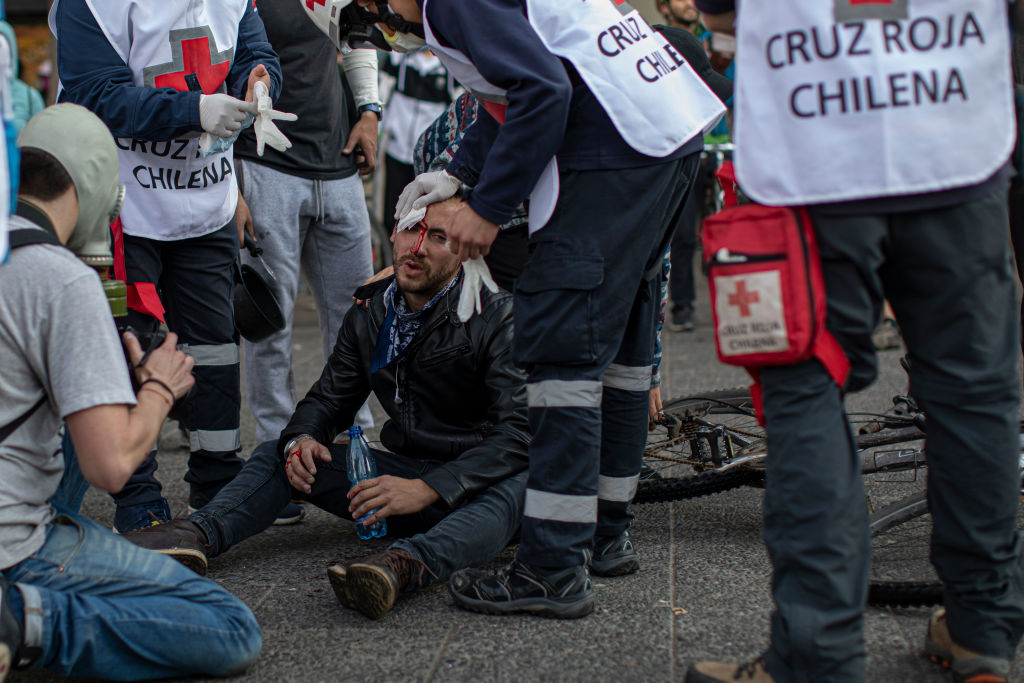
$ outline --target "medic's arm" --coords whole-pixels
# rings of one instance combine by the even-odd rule
[[[279,59],[268,40],[262,20],[251,2],[246,2],[246,9],[240,22],[234,57],[227,78],[229,94],[243,100],[246,93],[248,77],[251,70],[260,64],[264,65],[270,74],[271,79],[270,96],[272,100],[276,100],[280,94],[283,80]]]
[[[696,0],[697,7],[701,12],[701,22],[709,31],[734,35],[735,31],[734,25],[736,17],[735,0]]]
[[[507,90],[508,104],[505,123],[498,128],[486,113],[480,113],[476,124],[468,130],[462,146],[454,157],[450,171],[457,176],[461,168],[477,172],[479,177],[469,203],[481,217],[499,224],[506,222],[531,191],[548,162],[560,148],[565,132],[572,90],[566,70],[559,59],[547,51],[525,17],[522,0],[474,0],[470,10],[464,0],[432,0],[427,6],[427,17],[441,43],[462,51],[489,82]],[[485,122],[497,128],[496,132],[476,127]]]
[[[131,70],[107,40],[84,0],[61,0],[55,19],[55,30],[59,42],[58,69],[63,89],[59,100],[80,104],[96,113],[107,125],[115,137],[130,137],[142,140],[167,140],[192,132],[201,131],[198,92],[177,92],[169,88],[154,89],[135,86]]]

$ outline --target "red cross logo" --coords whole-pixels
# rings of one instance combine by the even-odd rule
[[[155,88],[168,87],[178,91],[200,91],[205,94],[212,94],[222,90],[229,71],[234,51],[233,46],[218,53],[216,42],[209,27],[205,26],[200,28],[171,30],[169,38],[172,54],[172,62],[146,67],[143,71],[143,78],[146,86]]]
[[[305,5],[310,11],[314,11],[314,4],[318,4],[322,6],[326,6],[326,0],[305,0]]]
[[[728,295],[728,304],[732,306],[738,306],[740,313],[740,317],[749,317],[751,313],[750,305],[759,302],[759,293],[746,290],[746,281],[740,279],[736,285],[736,292]]]

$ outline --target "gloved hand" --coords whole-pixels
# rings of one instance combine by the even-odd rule
[[[445,171],[439,171],[422,173],[404,188],[397,202],[396,207],[395,217],[399,219],[412,210],[421,208],[433,203],[452,197],[461,185],[461,181]]]
[[[229,137],[241,128],[248,114],[256,114],[256,104],[252,102],[246,102],[225,94],[218,93],[211,95],[201,95],[199,107],[200,123],[203,130],[217,137]]]
[[[254,126],[257,143],[257,154],[262,157],[266,144],[281,152],[291,147],[291,143],[287,138],[277,127],[273,120],[295,121],[298,117],[294,114],[276,111],[272,108],[272,104],[266,84],[259,80],[254,86],[254,92],[256,103],[256,116]]]
[[[494,281],[483,258],[480,257],[463,262],[464,280],[457,308],[457,315],[464,324],[473,315],[474,311],[478,313],[482,312],[482,307],[480,294],[482,285],[487,287],[493,293],[498,292],[498,286]]]

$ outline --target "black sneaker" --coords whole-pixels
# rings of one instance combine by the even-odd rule
[[[616,536],[594,537],[594,552],[590,562],[590,570],[593,574],[606,577],[632,574],[639,571],[639,561],[628,531],[624,531]]]
[[[671,319],[669,323],[669,329],[672,331],[693,331],[695,327],[693,320],[694,310],[692,306],[685,306],[672,310]]]
[[[594,608],[594,597],[587,567],[582,566],[552,571],[541,570],[514,559],[507,566],[495,571],[464,569],[456,572],[449,581],[449,590],[457,606],[474,611],[492,614],[508,614],[524,612],[540,616],[559,618],[579,618],[590,614]]]
[[[22,642],[22,627],[19,623],[9,603],[8,593],[11,589],[9,581],[0,575],[0,683],[4,681],[17,663]]]
[[[196,524],[186,519],[177,519],[135,531],[124,535],[125,539],[141,547],[170,556],[198,574],[205,575],[207,570],[207,558],[211,551],[205,532]]]

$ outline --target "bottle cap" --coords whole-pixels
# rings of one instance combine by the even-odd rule
[[[362,435],[362,428],[358,425],[354,425],[349,428],[348,433],[350,437]]]

